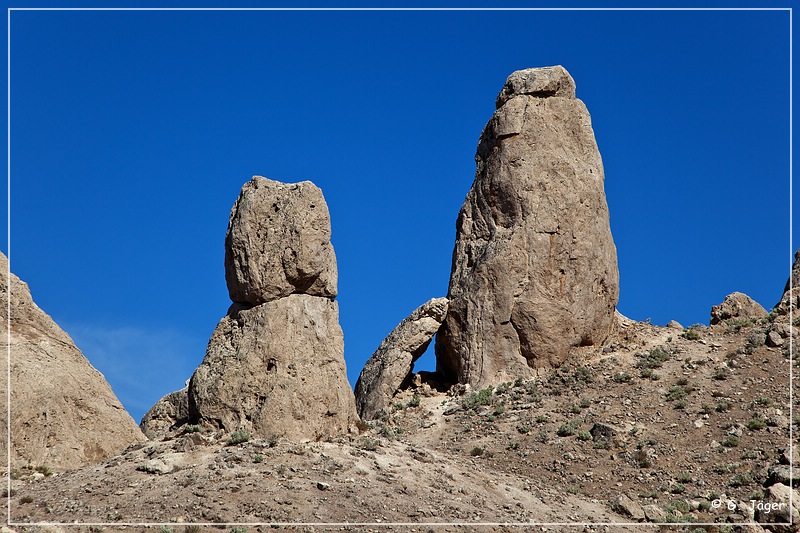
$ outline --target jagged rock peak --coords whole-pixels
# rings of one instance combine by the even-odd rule
[[[71,469],[99,462],[119,453],[128,446],[146,439],[113,392],[102,374],[92,366],[67,334],[33,300],[27,284],[12,273],[8,279],[9,260],[0,252],[0,308],[6,309],[10,302],[11,319],[0,321],[0,337],[5,347],[10,339],[11,382],[6,384],[6,372],[0,372],[2,406],[6,405],[7,394],[11,395],[11,460],[13,468],[33,464],[59,469]],[[4,406],[0,411],[0,427],[6,428],[6,410]],[[0,456],[6,457],[6,438],[0,440]]]
[[[243,188],[231,212],[225,243],[225,272],[230,297],[233,302],[256,305],[294,294],[304,294],[332,298],[337,295],[337,266],[331,240],[330,214],[321,190],[309,181],[291,184],[281,183],[256,175]]]
[[[516,71],[508,77],[496,100],[496,105],[498,109],[514,96],[523,95],[538,97],[556,97],[575,98],[576,87],[573,79],[564,67],[558,66],[525,69]]]
[[[619,288],[616,251],[610,229],[602,162],[585,105],[574,96],[574,83],[563,66],[513,72],[496,101],[500,105],[482,132],[476,155],[476,176],[456,222],[456,240],[448,295],[450,308],[436,340],[437,368],[455,381],[476,386],[532,375],[534,368],[558,366],[565,360],[572,346],[602,344],[612,329]]]
[[[413,371],[414,364],[426,350],[445,317],[447,312],[448,302],[447,298],[434,298],[417,308],[407,317],[383,340],[373,355],[369,358],[361,372],[355,387],[356,406],[361,417],[366,420],[372,419],[382,409],[388,407],[397,391]]]

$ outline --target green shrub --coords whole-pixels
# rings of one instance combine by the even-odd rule
[[[575,434],[578,428],[580,423],[577,419],[573,419],[568,422],[561,425],[556,432],[557,435],[561,437],[571,436]]]
[[[577,438],[582,441],[587,441],[592,439],[592,437],[591,432],[583,430],[585,431],[581,431],[577,434]]]
[[[618,372],[612,377],[613,381],[614,381],[618,383],[626,383],[631,381],[632,380],[632,376],[630,374],[626,373],[620,373]]]
[[[358,442],[357,446],[362,449],[369,451],[374,451],[378,449],[380,442],[378,439],[374,439],[367,437],[362,437]]]
[[[198,424],[190,424],[185,426],[184,431],[186,433],[193,433],[200,432],[202,427]]]
[[[253,462],[256,463],[260,463],[264,462],[265,458],[263,455],[258,454],[253,457]]]
[[[471,457],[472,456],[480,456],[484,453],[484,449],[480,447],[474,447],[470,452]]]
[[[767,421],[759,417],[755,417],[748,422],[746,427],[751,431],[755,431],[760,430],[765,428],[767,424]]]
[[[664,362],[668,361],[671,357],[667,351],[659,347],[657,347],[644,354],[637,355],[639,359],[636,364],[636,367],[642,369],[652,369],[661,368]]]
[[[418,393],[415,392],[410,400],[407,405],[409,407],[416,407],[420,405],[420,401],[421,399]]]
[[[481,390],[470,394],[462,400],[463,407],[467,409],[473,409],[480,406],[490,405],[492,402],[493,387],[491,386]]]
[[[249,441],[251,435],[246,431],[242,430],[240,431],[236,431],[232,433],[227,441],[227,445],[235,445]]]
[[[739,444],[739,439],[734,436],[730,435],[726,437],[726,439],[722,442],[722,446],[733,448],[731,447],[737,447]]]
[[[749,473],[737,473],[729,482],[729,486],[736,488],[753,484],[755,483],[753,476]]]
[[[686,398],[687,394],[687,389],[679,385],[675,385],[670,387],[665,397],[666,401],[673,401],[680,400]]]
[[[685,338],[692,341],[701,339],[700,333],[693,327],[689,327],[691,328],[686,329],[683,334],[684,338]]]

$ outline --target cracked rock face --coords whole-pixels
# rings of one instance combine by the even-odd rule
[[[767,316],[767,311],[759,304],[745,294],[739,292],[735,292],[727,295],[721,304],[712,307],[710,318],[710,325],[718,324],[730,319],[743,318],[759,319]]]
[[[586,106],[575,97],[575,84],[563,66],[517,71],[508,78],[497,100],[497,109],[481,135],[476,156],[477,169],[475,179],[458,217],[449,292],[450,308],[436,341],[437,368],[460,382],[478,386],[531,375],[536,368],[560,366],[572,347],[602,343],[611,330],[619,288],[616,251],[610,229],[602,163]]]
[[[333,299],[336,294],[337,274],[335,256],[330,240],[330,220],[327,206],[319,188],[312,183],[284,184],[261,177],[255,177],[244,186],[232,210],[226,240],[225,267],[230,296],[234,303],[216,328],[209,342],[204,360],[190,379],[188,394],[189,420],[229,431],[242,431],[265,438],[276,436],[299,440],[346,433],[357,419],[353,394],[347,380],[343,349],[343,334],[339,324],[338,305]]]
[[[367,420],[373,419],[380,410],[389,406],[393,397],[413,371],[414,364],[425,352],[447,313],[448,302],[446,298],[434,298],[417,308],[394,329],[381,343],[377,350],[366,363],[359,376],[355,389],[356,406],[362,419]]]
[[[231,213],[225,244],[225,272],[231,301],[256,305],[295,293],[332,298],[337,295],[337,267],[334,251],[330,241],[331,229],[329,212],[321,190],[309,181],[293,184],[282,183],[257,176],[244,185]]]

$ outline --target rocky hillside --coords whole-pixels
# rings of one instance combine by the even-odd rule
[[[788,472],[788,427],[800,421],[788,419],[788,348],[768,346],[763,342],[775,316],[758,319],[739,317],[711,327],[666,327],[623,321],[605,346],[576,351],[561,368],[541,372],[539,377],[476,390],[464,386],[439,392],[426,375],[415,375],[382,417],[362,427],[360,433],[316,442],[299,442],[282,438],[254,438],[186,425],[159,440],[133,446],[124,453],[96,466],[38,479],[32,470],[14,470],[12,516],[19,522],[39,521],[208,523],[213,522],[582,522],[719,523],[718,532],[754,518],[751,500],[761,503],[775,500],[791,482]],[[520,531],[510,527],[438,528],[434,531]],[[298,528],[305,531],[370,530],[366,527]],[[755,515],[759,521],[775,520],[787,514]]]
[[[115,455],[128,446],[146,439],[114,394],[102,374],[93,368],[68,335],[43,311],[34,303],[28,286],[9,270],[9,260],[0,253],[0,307],[5,310],[10,304],[11,317],[0,324],[0,335],[3,345],[2,354],[10,353],[11,383],[6,383],[6,371],[0,372],[4,391],[0,420],[4,435],[0,442],[1,457],[7,456],[5,429],[9,425],[11,432],[11,464],[17,468],[29,465],[43,469],[55,468],[60,469],[74,468],[94,463]],[[6,393],[10,395],[10,425],[6,417]]]

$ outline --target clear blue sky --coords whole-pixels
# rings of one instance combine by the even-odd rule
[[[515,69],[561,64],[575,77],[578,95],[588,106],[605,167],[607,196],[621,274],[620,312],[632,318],[655,322],[707,323],[710,307],[735,290],[745,292],[769,309],[780,298],[796,243],[789,238],[789,12],[781,11],[284,12],[16,11],[11,13],[11,258],[13,271],[29,284],[36,302],[69,333],[137,420],[163,394],[181,388],[203,357],[208,338],[229,305],[223,270],[224,238],[229,212],[242,184],[255,174],[287,182],[311,180],[322,188],[330,208],[339,273],[339,298],[349,378],[353,385],[364,362],[394,326],[419,304],[447,292],[457,213],[473,180],[475,145],[506,77]],[[57,5],[97,6],[122,4],[69,1]],[[11,7],[33,7],[33,3],[13,2]]]

